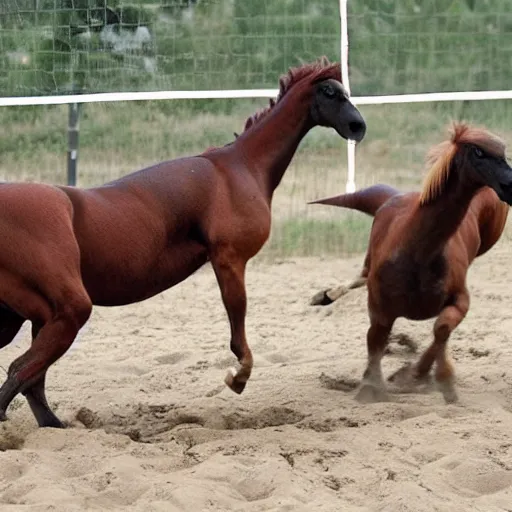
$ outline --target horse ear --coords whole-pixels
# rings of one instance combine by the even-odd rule
[[[319,60],[319,64],[324,67],[326,67],[330,65],[330,62],[326,55],[322,55]]]
[[[274,99],[270,98],[269,101],[270,108],[273,108],[275,106],[276,102]]]
[[[286,87],[287,81],[285,77],[281,77],[279,81],[279,97],[282,97],[286,89]],[[289,72],[288,75],[289,78],[291,76],[291,72]]]

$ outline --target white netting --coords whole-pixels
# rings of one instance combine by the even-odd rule
[[[131,2],[110,0],[4,0],[0,22],[0,57],[2,64],[0,87],[3,96],[26,96],[63,94],[75,91],[91,93],[104,92],[179,90],[253,89],[275,87],[276,77],[291,64],[314,59],[323,53],[334,60],[339,60],[339,19],[337,2],[290,0],[279,2],[268,0],[158,0]]]
[[[510,57],[512,50],[512,13],[509,0],[432,0],[428,1],[410,0],[358,0],[348,2],[351,78],[352,87],[356,95],[379,95],[457,91],[477,91],[510,89]]]

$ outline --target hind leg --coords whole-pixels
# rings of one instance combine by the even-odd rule
[[[33,310],[38,310],[43,319],[36,322],[42,326],[37,332],[30,348],[10,365],[7,379],[0,389],[0,419],[5,419],[5,411],[15,396],[20,392],[26,395],[32,410],[40,426],[62,426],[62,424],[51,411],[47,403],[44,392],[45,374],[50,365],[57,361],[69,348],[81,327],[85,324],[90,315],[92,308],[91,302],[78,277],[70,281],[64,290],[47,300],[31,291],[26,291],[27,301],[31,306]]]
[[[366,285],[370,264],[370,258],[369,253],[367,253],[364,262],[363,267],[358,277],[345,284],[338,287],[320,291],[313,296],[310,302],[310,305],[327,305],[331,304],[350,291],[348,290],[359,288]]]
[[[52,426],[57,427],[62,425],[50,409],[47,403],[44,390],[45,374],[41,379],[28,389],[24,393],[35,416],[40,426]],[[14,312],[6,308],[0,309],[0,348],[3,348],[13,340],[25,321],[25,319]],[[32,330],[32,337],[35,338],[39,329],[34,324]],[[5,420],[5,412],[1,418]]]
[[[370,327],[367,333],[367,343],[368,359],[367,364],[360,387],[355,397],[357,401],[364,403],[369,403],[388,400],[388,395],[382,374],[381,365],[381,361],[386,349],[388,338],[392,328],[393,322],[385,323],[387,324],[378,323],[372,320]]]
[[[45,386],[46,370],[41,377],[29,388],[22,392],[26,398],[39,427],[65,428],[65,426],[52,411],[47,401],[45,390]]]
[[[313,296],[310,302],[310,305],[327,305],[331,304],[347,293],[352,289],[355,289],[366,285],[367,279],[368,278],[360,276],[355,279],[347,283],[334,288],[329,289],[320,291]]]
[[[48,404],[45,393],[45,382],[46,372],[42,377],[29,388],[23,392],[36,419],[39,426],[46,427],[63,428],[64,426],[51,410]],[[6,346],[13,340],[25,321],[25,319],[13,312],[7,309],[0,309],[0,349]],[[32,329],[32,339],[35,339],[40,328],[37,324],[33,324]]]
[[[0,311],[0,349],[11,343],[19,331],[25,320],[25,319],[9,309],[3,308]],[[5,420],[5,414],[0,410],[0,421]]]
[[[39,427],[65,428],[63,424],[52,411],[48,404],[45,392],[45,386],[46,372],[44,372],[42,376],[31,386],[23,392],[35,417]],[[33,322],[32,331],[32,339],[34,340],[37,336],[40,329],[40,326]]]
[[[392,375],[389,379],[402,386],[413,386],[418,383],[425,382],[434,363],[436,363],[435,379],[438,386],[443,395],[446,403],[453,403],[458,401],[454,383],[455,379],[453,367],[448,358],[447,351],[447,343],[451,333],[465,317],[469,308],[469,294],[465,291],[456,298],[455,303],[444,308],[436,320],[434,327],[434,340],[421,356],[419,360],[415,365],[403,367]]]

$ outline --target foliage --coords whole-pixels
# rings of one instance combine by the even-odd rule
[[[0,93],[4,95],[56,93],[69,90],[71,73],[74,84],[89,91],[275,87],[278,76],[290,66],[325,55],[334,60],[339,58],[339,24],[338,1],[317,0],[146,0],[3,0],[0,22],[0,61],[3,71],[0,77]],[[510,83],[508,57],[512,51],[512,15],[505,0],[349,0],[350,61],[353,91],[358,94],[384,94],[460,90],[508,88]],[[132,48],[115,52],[101,37],[106,26],[132,31],[139,26],[147,27],[151,34],[151,43],[136,51]],[[5,55],[25,51],[30,64],[20,64]],[[47,51],[55,51],[53,59]]]
[[[354,87],[359,94],[384,94],[470,90],[508,89],[510,85],[508,56],[512,50],[512,17],[507,0],[480,0],[476,2],[465,0],[402,0],[361,0],[349,3],[351,12],[349,23],[350,57],[352,65]]]

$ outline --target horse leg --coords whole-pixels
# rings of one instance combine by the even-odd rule
[[[32,385],[24,391],[22,392],[26,398],[39,427],[65,428],[65,426],[52,411],[47,401],[45,390],[45,386],[46,370],[39,379]]]
[[[62,427],[62,424],[50,409],[47,403],[44,387],[45,383],[45,373],[34,385],[27,389],[24,393],[33,412],[38,422],[39,426],[45,426]],[[0,310],[0,348],[2,348],[11,342],[19,331],[26,319],[8,310]],[[39,328],[36,324],[33,324],[32,331],[33,340],[37,335]]]
[[[31,386],[22,392],[26,398],[39,426],[43,427],[64,428],[64,424],[60,421],[50,408],[48,404],[45,392],[45,386],[46,370],[39,379]],[[36,338],[41,327],[37,323],[33,323],[32,328],[32,340]]]
[[[434,324],[434,341],[432,345],[436,347],[434,350],[434,355],[436,362],[436,366],[435,379],[446,403],[454,403],[458,401],[458,397],[455,388],[454,382],[455,380],[453,366],[449,360],[447,354],[447,345],[450,334],[461,322],[465,317],[469,308],[469,296],[467,292],[458,297],[455,304],[444,308]],[[432,365],[430,361],[431,356],[430,353],[425,363],[420,359],[417,370],[420,379],[429,372]]]
[[[310,302],[310,305],[327,305],[331,304],[337,300],[341,297],[349,292],[349,290],[358,288],[366,285],[367,281],[367,277],[360,276],[344,284],[337,287],[325,290],[321,290],[313,296]]]
[[[416,365],[407,365],[396,372],[388,379],[397,382],[401,382],[401,386],[426,382],[434,362],[436,362],[436,369],[435,378],[438,386],[443,395],[446,403],[455,403],[458,399],[454,384],[454,371],[446,353],[448,339],[452,331],[459,325],[466,315],[469,308],[469,294],[465,291],[456,298],[455,303],[444,308],[436,320],[433,330],[434,334],[434,340],[428,348],[424,351]]]
[[[320,291],[313,296],[310,302],[310,305],[327,305],[331,304],[350,291],[348,290],[359,288],[366,285],[370,266],[370,256],[367,251],[362,269],[359,276],[345,284],[338,287]]]
[[[381,367],[381,361],[386,349],[388,338],[392,328],[393,322],[384,324],[378,323],[372,320],[370,327],[367,333],[367,343],[368,359],[367,364],[359,390],[355,398],[358,402],[367,403],[382,401],[386,401],[389,399],[385,384],[383,379]]]
[[[15,396],[20,392],[27,395],[31,408],[40,426],[62,426],[62,424],[50,410],[44,394],[45,375],[48,368],[66,352],[72,343],[81,327],[85,324],[90,315],[92,308],[91,301],[78,276],[73,283],[68,283],[68,287],[58,295],[45,300],[40,296],[31,295],[32,302],[38,301],[38,310],[51,312],[41,323],[41,327],[36,330],[36,335],[30,348],[23,354],[12,362],[8,370],[8,378],[0,388],[0,420],[6,420],[5,411]],[[34,412],[33,404],[37,409]]]
[[[252,353],[247,343],[245,331],[245,319],[247,302],[245,284],[245,275],[246,261],[237,256],[235,252],[224,249],[211,256],[211,261],[219,286],[223,302],[229,319],[231,334],[230,348],[237,358],[240,365],[239,369],[230,368],[224,382],[228,387],[238,394],[242,393],[251,374],[253,363]]]

